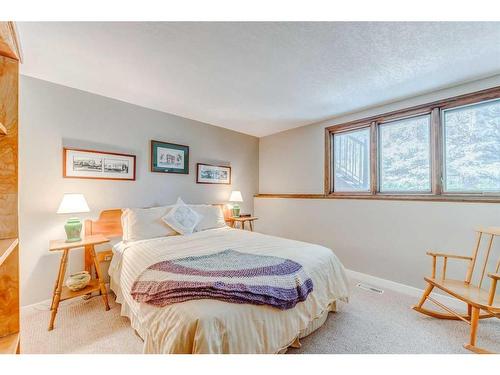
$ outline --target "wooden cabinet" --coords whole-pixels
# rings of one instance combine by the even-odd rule
[[[10,22],[0,22],[0,354],[10,354],[19,353],[20,345],[19,270],[18,212],[18,86],[20,54],[14,24]]]

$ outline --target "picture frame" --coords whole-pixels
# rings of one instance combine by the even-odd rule
[[[76,148],[63,147],[63,178],[95,179],[106,180],[136,181],[136,155],[111,152]]]
[[[196,182],[200,184],[220,184],[231,185],[231,166],[223,166],[213,165],[201,163],[197,163],[197,177]]]
[[[189,174],[189,146],[154,140],[151,140],[151,172],[185,174]]]

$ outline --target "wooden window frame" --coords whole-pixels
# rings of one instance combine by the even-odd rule
[[[500,193],[464,193],[444,192],[443,172],[444,168],[443,141],[443,118],[442,114],[444,110],[469,105],[500,98],[500,86],[488,89],[437,101],[404,109],[373,116],[325,128],[325,143],[324,198],[400,200],[425,201],[447,201],[500,203]],[[412,193],[408,192],[394,193],[379,192],[379,178],[378,174],[379,154],[378,134],[380,124],[401,119],[419,116],[430,115],[431,169],[431,191],[427,193]],[[333,192],[333,164],[332,145],[333,135],[338,133],[370,127],[370,192]]]
[[[369,191],[335,192],[331,191],[330,194],[337,196],[349,196],[353,195],[358,196],[366,196],[372,194],[373,184],[373,180],[372,157],[373,157],[372,153],[373,147],[372,142],[373,136],[372,123],[360,123],[355,126],[343,127],[339,127],[331,131],[328,142],[329,151],[331,160],[329,166],[329,172],[331,177],[329,177],[329,189],[333,188],[334,183],[333,168],[333,155],[331,155],[332,147],[332,142],[334,134],[340,134],[353,131],[366,129],[370,129],[370,146],[369,150],[370,158],[370,187]],[[325,186],[326,188],[326,181]]]

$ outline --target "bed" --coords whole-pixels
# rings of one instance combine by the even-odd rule
[[[349,296],[347,279],[342,264],[330,249],[317,245],[226,227],[200,231],[186,236],[179,235],[131,241],[120,241],[113,246],[113,258],[109,269],[110,287],[116,295],[116,300],[121,306],[121,314],[129,318],[132,326],[144,342],[143,353],[283,353],[291,346],[300,346],[299,339],[308,335],[320,327],[326,320],[328,313],[336,311],[337,301],[347,301]],[[130,293],[133,283],[146,268],[158,261],[203,254],[212,254],[225,249],[230,249],[251,254],[279,256],[300,263],[314,283],[314,288],[305,301],[298,303],[294,308],[282,310],[266,305],[238,304],[209,299],[193,300],[161,307],[135,302]],[[88,224],[87,234],[119,235],[121,231],[120,210],[103,211],[99,219]]]

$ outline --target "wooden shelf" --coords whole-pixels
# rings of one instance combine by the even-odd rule
[[[7,135],[7,130],[5,126],[1,123],[0,124],[0,136],[5,135]]]
[[[18,244],[18,239],[16,238],[10,238],[8,239],[0,239],[0,266],[5,261]]]
[[[72,291],[68,288],[65,285],[62,289],[61,296],[61,301],[62,301],[73,298],[91,293],[100,290],[99,280],[91,280],[88,285],[84,288],[78,291]]]
[[[0,337],[0,354],[14,354],[18,353],[19,341],[20,337],[20,333],[15,333],[4,337]]]

